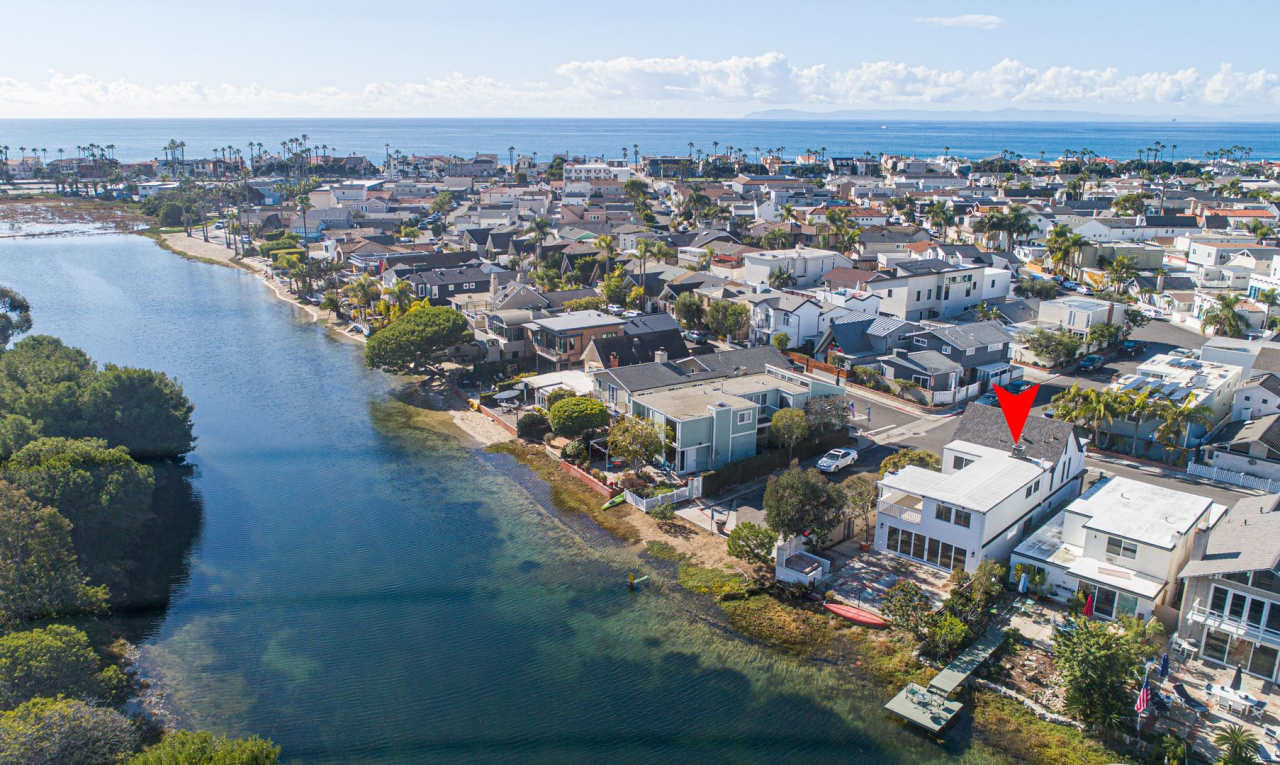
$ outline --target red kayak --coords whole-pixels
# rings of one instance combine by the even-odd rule
[[[889,623],[881,617],[871,612],[855,607],[839,603],[824,603],[822,607],[837,615],[856,623],[871,627],[881,628],[888,627]]]

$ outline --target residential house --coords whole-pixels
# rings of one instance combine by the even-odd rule
[[[819,303],[810,298],[786,292],[769,291],[761,293],[748,295],[745,299],[751,309],[750,326],[750,339],[752,343],[765,344],[770,343],[776,335],[785,334],[789,340],[788,347],[796,347],[808,340],[816,341],[819,336],[819,317],[823,308]]]
[[[578,365],[592,340],[620,336],[627,320],[594,310],[584,310],[570,312],[533,320],[525,325],[529,339],[538,357],[540,366],[550,367],[553,371],[567,369]]]
[[[825,360],[829,364],[846,369],[856,366],[879,366],[878,358],[893,353],[894,348],[900,346],[908,335],[921,331],[921,326],[900,319],[863,313],[846,317],[831,324],[815,345],[814,356]]]
[[[629,414],[633,411],[632,398],[642,393],[737,375],[761,374],[770,365],[786,369],[790,363],[787,357],[772,346],[759,346],[754,348],[740,349],[678,359],[605,368],[593,373],[596,387],[596,395],[614,414]]]
[[[1011,272],[999,269],[975,266],[953,266],[936,258],[900,262],[893,267],[893,275],[887,278],[869,280],[866,289],[881,298],[879,312],[910,321],[951,317],[986,301],[1004,299],[1009,293]]]
[[[1044,577],[1043,593],[1062,603],[1076,595],[1092,599],[1093,615],[1108,619],[1126,615],[1144,621],[1157,613],[1157,606],[1169,607],[1176,599],[1178,573],[1190,557],[1197,527],[1214,525],[1228,509],[1212,499],[1161,485],[1148,484],[1125,477],[1117,476],[1100,480],[1016,548],[1010,558],[1010,570],[1021,564]]]
[[[650,420],[664,433],[670,427],[674,437],[669,447],[675,452],[672,465],[677,472],[686,473],[718,468],[730,462],[754,456],[760,443],[766,439],[772,416],[778,409],[790,407],[802,409],[811,398],[843,395],[844,388],[807,375],[792,373],[789,364],[783,366],[766,365],[762,373],[726,377],[639,393],[631,398],[631,415]],[[698,357],[690,357],[686,362],[696,361]]]
[[[607,367],[613,368],[656,361],[678,360],[688,356],[689,352],[676,321],[668,314],[662,313],[639,316],[628,320],[622,327],[623,334],[610,337],[593,339],[582,356],[584,367],[587,371]]]
[[[1212,438],[1201,451],[1203,464],[1211,468],[1254,478],[1280,481],[1280,414],[1273,413],[1253,415],[1249,418],[1236,420],[1228,423],[1212,434]],[[1276,410],[1274,394],[1268,392],[1268,399],[1273,403],[1267,407]]]
[[[879,480],[875,548],[947,570],[961,568],[972,572],[983,559],[1006,560],[1016,544],[1056,507],[1049,500],[1067,501],[1072,490],[1063,491],[1063,483],[1071,479],[1059,479],[1059,472],[1071,469],[1055,465],[1045,457],[1031,457],[1023,446],[1011,451],[962,440],[953,440],[943,448],[941,472],[910,465]]]
[[[838,252],[797,245],[794,249],[756,251],[743,253],[743,281],[752,284],[771,284],[770,275],[776,271],[784,271],[791,275],[793,282],[790,286],[803,288],[816,285],[823,275],[835,268],[850,265],[850,261]]]
[[[1219,521],[1200,532],[1189,559],[1178,575],[1183,584],[1177,634],[1193,642],[1200,658],[1219,665],[1240,668],[1246,673],[1274,682],[1279,681],[1280,625],[1280,543],[1280,495],[1273,494],[1240,499]]]
[[[404,280],[409,282],[417,298],[426,298],[431,305],[448,305],[454,297],[464,295],[475,295],[488,293],[494,280],[505,282],[514,278],[514,274],[504,270],[493,272],[475,265],[456,268],[446,268],[412,272],[405,276]]]
[[[1202,406],[1207,409],[1209,421],[1207,425],[1190,424],[1178,447],[1198,446],[1206,433],[1214,428],[1230,414],[1236,392],[1243,384],[1242,367],[1165,354],[1158,354],[1139,365],[1134,373],[1123,375],[1109,386],[1109,390],[1141,392],[1150,388],[1153,396],[1179,406]],[[1154,432],[1161,422],[1154,418],[1130,419],[1113,420],[1101,429],[1105,432],[1145,442],[1145,448],[1162,448],[1154,443]]]
[[[1235,393],[1230,417],[1230,421],[1255,419],[1280,412],[1280,376],[1271,372],[1261,371],[1249,377]]]
[[[991,384],[1007,384],[1016,374],[1009,362],[1011,336],[999,321],[989,320],[963,325],[942,325],[929,327],[901,338],[901,346],[880,360],[886,375],[893,379],[910,380],[931,393],[930,400],[936,403],[948,403],[976,396],[988,389]],[[944,392],[953,394],[949,396],[935,395]]]

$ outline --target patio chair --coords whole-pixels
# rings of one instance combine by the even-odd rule
[[[1178,698],[1190,709],[1197,714],[1201,714],[1208,711],[1208,707],[1191,696],[1182,683],[1174,683],[1173,689]]]

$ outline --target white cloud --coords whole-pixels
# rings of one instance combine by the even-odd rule
[[[1002,17],[985,14],[965,14],[953,16],[943,16],[917,17],[915,22],[953,28],[960,28],[993,30],[1000,26],[1004,21]]]
[[[145,82],[130,80],[103,80],[90,75],[53,73],[44,83],[0,77],[0,114],[25,117],[190,116],[645,116],[660,114],[687,116],[731,116],[762,107],[848,108],[859,109],[928,108],[976,110],[1009,107],[1029,109],[1077,109],[1131,114],[1231,116],[1270,115],[1280,111],[1280,74],[1264,69],[1246,73],[1224,63],[1214,72],[1203,73],[1193,68],[1170,71],[1124,72],[1114,68],[1083,68],[1069,65],[1034,67],[1009,58],[981,68],[936,68],[896,61],[865,61],[843,69],[826,65],[798,66],[778,52],[721,59],[624,57],[562,63],[547,81],[521,81],[454,73],[428,79],[405,81],[376,80],[356,87],[322,86],[296,91],[259,83]]]

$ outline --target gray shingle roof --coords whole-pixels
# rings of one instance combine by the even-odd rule
[[[1000,408],[972,402],[967,407],[960,420],[953,438],[1003,450],[1012,450],[1013,444],[1006,420]],[[1042,417],[1034,416],[1027,419],[1020,439],[1026,450],[1027,456],[1057,462],[1071,439],[1076,439],[1073,424]]]
[[[969,324],[938,327],[927,330],[949,345],[959,348],[973,348],[1006,343],[1010,341],[1010,335],[1000,322],[989,320]]]
[[[930,375],[952,372],[957,373],[963,373],[963,368],[959,364],[947,358],[937,351],[931,350],[924,350],[907,354],[905,359]]]
[[[726,351],[689,358],[681,364],[670,361],[662,363],[652,362],[609,369],[604,372],[620,387],[633,393],[680,383],[714,379],[727,376],[739,368],[743,374],[763,373],[767,364],[790,369],[791,363],[782,353],[772,346],[762,346],[753,348]]]
[[[1280,495],[1271,494],[1262,496],[1242,498],[1222,517],[1209,533],[1203,553],[1187,563],[1179,574],[1179,578],[1255,570],[1273,570],[1280,565],[1280,546],[1275,541],[1280,538]]]

